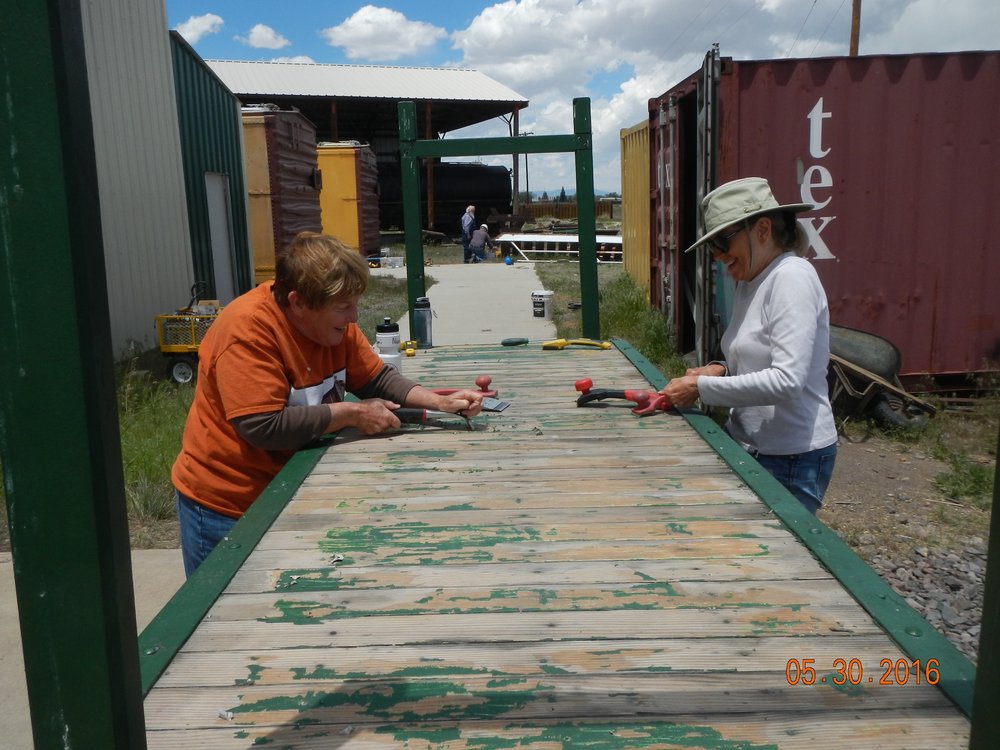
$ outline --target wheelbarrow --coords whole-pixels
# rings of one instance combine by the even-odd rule
[[[828,380],[831,404],[844,418],[861,417],[872,420],[884,427],[909,429],[922,428],[936,411],[934,406],[908,393],[903,387],[898,377],[901,360],[898,348],[888,340],[871,333],[841,326],[830,325],[830,360],[828,368]]]
[[[205,334],[218,315],[221,309],[215,301],[199,300],[200,295],[206,288],[205,282],[196,282],[191,288],[191,297],[186,307],[181,308],[170,314],[157,315],[155,319],[160,351],[167,359],[166,376],[178,385],[191,382],[196,378],[198,357],[197,353]]]

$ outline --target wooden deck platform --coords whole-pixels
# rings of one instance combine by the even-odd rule
[[[956,705],[971,701],[970,665],[778,486],[705,417],[664,413],[637,418],[623,401],[577,408],[573,381],[590,376],[598,388],[641,388],[657,379],[630,350],[468,347],[431,348],[404,362],[406,373],[431,386],[468,387],[479,374],[489,374],[509,409],[474,419],[475,430],[413,427],[380,438],[341,434],[303,466],[291,465],[234,531],[231,543],[201,569],[141,637],[149,748],[662,748],[756,749],[761,748],[965,748],[970,723]],[[841,582],[855,583],[855,595],[885,622],[876,622]]]

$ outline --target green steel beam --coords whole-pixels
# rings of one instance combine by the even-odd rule
[[[336,437],[331,436],[322,439],[317,445],[297,452],[239,520],[227,536],[227,540],[219,544],[149,624],[138,639],[142,674],[142,694],[146,695],[249,556],[260,540]]]
[[[573,152],[590,148],[589,129],[585,137],[580,134],[572,135],[552,135],[512,137],[500,137],[468,139],[423,140],[414,146],[414,155],[420,157],[432,157],[436,158],[454,156],[509,154],[527,154]],[[574,101],[574,108],[581,101],[588,102],[587,111],[589,120],[589,100],[578,99]]]
[[[1000,432],[998,432],[998,445],[995,457],[995,476],[987,559],[987,566],[978,655],[978,666],[973,706],[970,745],[971,750],[994,750],[1000,747],[1000,683],[1000,561],[1000,472]]]
[[[594,194],[594,186],[590,100],[586,99],[575,99],[573,103],[574,119],[574,134],[587,146],[575,151],[576,183],[576,193],[578,216],[578,247],[582,310],[582,336],[594,339],[600,338]]]
[[[749,488],[756,493],[775,515],[817,558],[911,659],[919,659],[923,664],[932,659],[938,660],[940,675],[939,687],[967,717],[972,713],[976,669],[955,646],[917,613],[834,533],[800,504],[793,496],[734,441],[708,416],[696,409],[681,410],[681,415]],[[626,341],[614,340],[615,344],[654,388],[660,389],[668,382],[667,378]],[[996,685],[991,689],[994,699],[990,709],[996,713]],[[1000,745],[988,743],[980,747],[994,749]]]
[[[97,176],[80,0],[30,0],[5,13],[0,28],[0,77],[4,82],[4,103],[0,119],[0,285],[0,444],[34,748],[99,748],[140,750],[146,746],[139,672],[127,517],[121,459]]]
[[[410,333],[416,331],[414,308],[415,300],[426,293],[422,239],[420,201],[419,159],[452,156],[472,156],[492,154],[557,153],[571,152],[575,155],[577,211],[583,336],[597,339],[600,335],[598,296],[596,239],[590,100],[586,98],[573,99],[574,131],[573,135],[558,135],[439,140],[417,140],[416,106],[411,101],[398,102],[398,115],[400,139],[401,179]]]
[[[426,291],[422,237],[422,226],[420,206],[420,187],[418,158],[415,152],[417,145],[416,137],[417,131],[415,107],[413,102],[398,102],[401,166],[401,195],[402,199],[409,316],[409,330],[411,339],[415,338],[416,328],[414,306],[417,298],[425,295]]]

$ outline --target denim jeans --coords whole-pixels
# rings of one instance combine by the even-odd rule
[[[823,497],[830,482],[836,458],[837,443],[830,446],[803,453],[790,455],[755,455],[757,462],[771,474],[795,496],[803,506],[814,515],[821,506]]]
[[[180,525],[182,555],[186,577],[190,577],[213,549],[229,532],[237,520],[214,511],[203,506],[179,492],[175,489],[176,506]]]

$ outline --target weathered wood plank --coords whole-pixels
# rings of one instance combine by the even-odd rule
[[[771,607],[792,608],[850,606],[854,601],[835,580],[688,582],[647,580],[643,582],[620,583],[609,586],[549,585],[542,587],[520,587],[508,585],[495,587],[475,586],[474,579],[456,582],[445,588],[343,589],[329,590],[291,588],[274,593],[223,595],[210,610],[209,616],[216,621],[257,619],[268,622],[310,623],[376,616],[398,616],[422,614],[503,613],[653,609],[667,611],[678,609]]]
[[[620,542],[607,540],[557,543],[544,542],[517,544],[500,543],[488,549],[478,548],[447,550],[412,550],[385,557],[371,551],[357,550],[346,556],[336,544],[331,547],[301,545],[291,538],[292,548],[285,547],[269,535],[263,540],[269,546],[255,550],[242,569],[274,569],[331,568],[335,554],[344,554],[345,558],[339,565],[344,570],[351,566],[384,565],[396,566],[419,565],[437,566],[500,563],[572,563],[592,561],[697,560],[715,559],[729,561],[770,557],[784,560],[787,548],[804,551],[801,543],[790,538],[777,536],[765,539],[738,538],[686,539]],[[805,561],[798,553],[795,559],[803,561],[803,568],[820,567],[811,556]]]
[[[699,638],[845,634],[874,634],[880,630],[865,612],[856,606],[790,608],[756,607],[709,610],[705,609],[673,610],[667,615],[661,611],[627,610],[577,612],[525,612],[521,613],[388,616],[344,620],[331,623],[304,624],[252,621],[222,622],[206,619],[186,643],[183,651],[213,651],[238,645],[242,649],[262,650],[288,648],[338,648],[378,644],[395,645],[423,643],[453,644],[458,643],[518,643],[531,641],[642,638]]]
[[[922,750],[965,749],[968,744],[968,724],[947,707],[860,715],[856,712],[770,713],[765,715],[698,712],[661,721],[646,716],[614,722],[592,717],[566,722],[512,722],[496,721],[426,724],[410,722],[380,725],[333,725],[328,729],[307,731],[308,725],[292,724],[276,728],[235,728],[228,726],[217,729],[149,733],[149,750],[202,750],[206,747],[247,749],[270,745],[297,750],[326,750],[347,745],[353,750],[484,750],[553,750],[557,748],[632,748],[639,749],[690,748],[711,750],[841,750],[845,748],[877,748],[881,750]]]
[[[627,676],[554,674],[524,677],[452,677],[447,679],[309,680],[305,685],[249,685],[212,688],[156,689],[147,699],[145,709],[147,726],[152,729],[177,728],[177,714],[184,713],[183,728],[209,728],[220,725],[219,708],[233,713],[232,726],[279,726],[300,723],[313,729],[327,725],[403,722],[419,718],[422,722],[503,720],[507,721],[572,720],[597,715],[612,721],[640,716],[662,720],[696,712],[756,713],[822,711],[835,714],[847,711],[887,713],[904,708],[939,709],[947,707],[947,699],[933,687],[908,684],[890,686],[864,685],[839,687],[829,682],[809,686],[789,685],[784,672],[734,673],[714,674],[635,673]],[[190,705],[201,710],[184,711]]]
[[[282,590],[327,590],[371,588],[444,588],[459,580],[473,580],[482,586],[546,586],[560,584],[606,584],[665,579],[680,581],[741,581],[770,580],[793,575],[796,580],[825,579],[831,576],[817,564],[803,547],[798,557],[791,551],[784,555],[753,558],[713,560],[692,559],[578,562],[571,565],[541,562],[496,564],[454,565],[374,566],[312,565],[308,563],[326,563],[314,556],[306,558],[298,556],[286,559],[284,568],[241,568],[224,593],[261,593]]]
[[[261,651],[182,652],[157,684],[166,687],[303,684],[312,679],[345,680],[385,677],[417,679],[475,675],[498,677],[561,674],[602,674],[712,672],[766,672],[785,673],[790,659],[813,659],[819,680],[835,668],[836,659],[860,661],[860,682],[866,683],[869,675],[878,683],[886,670],[881,662],[886,658],[894,664],[904,656],[884,634],[845,637],[833,634],[820,636],[719,638],[709,640],[692,638],[525,642],[513,645],[505,643],[450,644],[444,652],[439,644],[404,646],[361,646],[348,649],[276,649]]]

